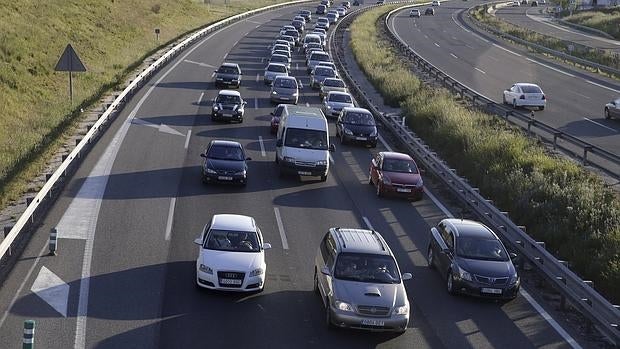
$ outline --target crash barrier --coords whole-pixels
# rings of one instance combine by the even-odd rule
[[[516,225],[510,218],[508,212],[504,212],[495,207],[492,202],[481,195],[478,188],[471,187],[465,178],[461,177],[405,125],[401,116],[385,114],[373,103],[351,75],[341,57],[344,57],[342,37],[343,29],[347,27],[358,14],[371,8],[355,10],[338,23],[330,39],[330,47],[334,61],[347,85],[358,101],[368,108],[385,126],[430,173],[443,182],[445,188],[449,190],[499,235],[503,241],[510,245],[528,265],[537,270],[561,295],[564,303],[568,302],[615,345],[620,345],[620,331],[617,326],[620,322],[620,310],[609,302],[592,287],[592,282],[583,280],[568,268],[566,261],[560,261],[545,249],[544,242],[536,241],[525,232],[525,227]],[[388,24],[391,16],[404,8],[417,5],[409,5],[389,12],[385,20],[385,25],[389,28]],[[417,56],[411,49],[410,57]],[[419,56],[417,61],[422,61]]]

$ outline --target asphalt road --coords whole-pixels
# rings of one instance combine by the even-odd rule
[[[36,347],[59,348],[159,348],[205,347],[225,348],[336,348],[487,348],[568,347],[567,343],[522,296],[505,305],[463,297],[449,297],[440,276],[426,268],[425,252],[430,227],[446,216],[428,197],[416,203],[378,198],[367,182],[367,167],[373,153],[386,149],[381,144],[376,150],[338,144],[330,127],[331,139],[338,147],[327,182],[279,177],[273,162],[275,141],[269,133],[269,111],[268,89],[261,81],[269,46],[281,26],[288,23],[298,9],[288,8],[254,16],[215,34],[189,48],[138,93],[91,152],[45,220],[0,291],[0,303],[4,312],[0,322],[0,346],[14,347],[20,344],[24,319],[36,319]],[[412,306],[412,321],[406,334],[399,336],[351,331],[327,331],[320,301],[312,291],[312,262],[320,240],[329,227],[367,227],[366,221],[383,234],[395,253],[403,272],[412,272],[415,278],[406,284]],[[216,213],[238,213],[254,216],[266,240],[275,247],[267,252],[266,290],[259,294],[224,294],[197,289],[195,282],[195,262],[198,247],[192,243],[206,222]],[[252,157],[248,187],[204,186],[200,181],[201,152],[213,138],[240,140]],[[217,93],[211,81],[212,69],[225,60],[239,63],[245,75],[239,91],[248,102],[243,124],[214,123],[209,119],[210,101]],[[56,225],[60,232],[58,256],[46,256],[47,231]],[[294,72],[307,85],[308,79],[301,53],[295,53]],[[299,102],[317,106],[318,94],[306,87]],[[275,209],[280,213],[284,233],[279,232]],[[284,249],[281,234],[287,237],[288,249]]]
[[[615,81],[564,66],[555,61],[542,60],[537,58],[530,58],[523,49],[507,46],[496,38],[484,38],[463,27],[457,15],[477,3],[459,1],[443,2],[440,7],[436,7],[435,16],[423,16],[419,18],[410,18],[408,9],[399,12],[392,19],[390,24],[402,39],[406,41],[416,52],[440,69],[460,82],[495,101],[502,104],[502,90],[510,88],[515,82],[530,82],[538,84],[546,94],[548,101],[544,111],[535,111],[535,117],[566,133],[573,135],[616,154],[620,153],[620,122],[616,120],[606,120],[603,115],[604,105],[619,95],[620,85]]]

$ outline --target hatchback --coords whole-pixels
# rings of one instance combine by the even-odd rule
[[[547,99],[541,88],[538,85],[529,83],[516,83],[503,92],[503,104],[512,104],[513,108],[524,107],[536,107],[540,110],[545,110]]]
[[[205,159],[202,168],[202,182],[206,184],[219,182],[240,184],[244,186],[247,184],[247,161],[252,159],[245,156],[245,151],[240,143],[232,141],[216,140],[212,140],[205,151],[200,156]]]
[[[279,76],[274,79],[271,90],[270,95],[270,100],[277,103],[281,102],[294,104],[298,104],[300,85],[297,80],[293,77],[287,76]]]
[[[418,19],[421,15],[420,10],[418,9],[412,9],[410,12],[409,16],[412,17],[418,17]]]
[[[323,103],[323,111],[326,116],[339,116],[343,108],[348,107],[354,107],[353,99],[348,93],[332,91],[327,94],[327,95]],[[315,69],[322,69],[320,66]]]
[[[368,183],[376,186],[376,193],[378,197],[389,195],[403,197],[412,200],[421,200],[423,196],[423,182],[420,171],[415,162],[408,154],[393,152],[379,152],[371,161],[369,172],[369,179]]]
[[[340,140],[342,144],[350,142],[359,142],[374,148],[377,146],[378,133],[375,121],[373,115],[366,109],[362,108],[344,107],[338,118],[336,125],[336,135]]]
[[[239,123],[243,122],[244,110],[246,103],[241,97],[240,93],[238,91],[226,90],[220,90],[217,97],[213,101],[211,117],[213,121],[220,119],[231,121],[238,121]]]

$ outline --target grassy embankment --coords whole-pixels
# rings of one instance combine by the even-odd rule
[[[528,234],[547,243],[547,248],[558,258],[570,261],[573,270],[586,279],[593,280],[597,289],[616,302],[620,301],[620,232],[620,200],[601,180],[572,162],[552,156],[520,131],[489,115],[463,106],[448,91],[424,86],[383,35],[383,16],[389,8],[368,11],[356,19],[351,28],[352,47],[357,61],[371,81],[391,105],[401,107],[407,118],[407,124],[463,176],[467,177],[472,185],[479,188],[484,196],[493,200],[497,206],[506,211],[517,224],[526,226]]]
[[[29,180],[41,171],[47,157],[51,156],[60,144],[63,133],[68,131],[79,116],[75,111],[96,101],[105,91],[116,88],[137,64],[163,44],[187,32],[225,17],[254,8],[277,3],[285,0],[226,0],[185,0],[18,0],[0,2],[0,99],[0,208],[23,193]],[[67,43],[72,44],[89,70],[85,73],[74,74],[74,107],[68,104],[68,73],[55,73],[53,68]],[[154,28],[160,28],[161,32],[159,42],[155,40]]]
[[[572,23],[578,24],[602,31],[613,36],[616,39],[620,40],[620,7],[612,7],[603,9],[580,11],[575,13],[571,16],[563,17],[562,19]]]

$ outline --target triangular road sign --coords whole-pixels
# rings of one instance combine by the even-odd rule
[[[55,68],[56,72],[57,71],[83,72],[87,70],[86,68],[71,45],[72,44],[68,44],[65,49],[60,58]]]

